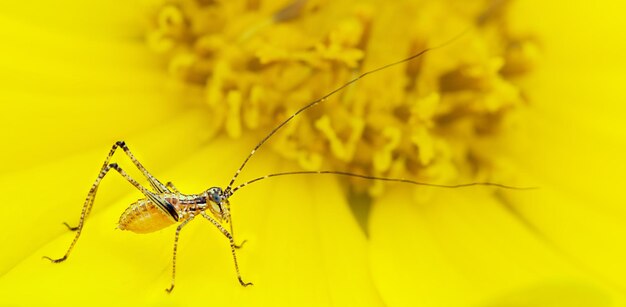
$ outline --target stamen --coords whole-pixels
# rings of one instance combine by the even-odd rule
[[[437,45],[473,25],[473,29],[459,41],[415,60],[376,73],[329,97],[325,101],[301,114],[273,136],[269,146],[284,158],[296,161],[305,170],[331,169],[385,177],[392,176],[438,182],[443,180],[468,181],[508,178],[508,174],[498,175],[488,162],[496,152],[487,149],[501,136],[505,137],[508,126],[502,125],[518,109],[527,106],[521,85],[525,75],[532,71],[538,52],[537,45],[529,34],[511,32],[505,12],[508,8],[507,3],[500,4],[495,14],[487,7],[474,7],[463,12],[445,8],[446,4],[392,6],[381,8],[371,4],[348,4],[341,2],[329,2],[323,5],[313,5],[305,1],[293,0],[271,12],[261,11],[260,6],[234,6],[216,1],[200,6],[177,0],[170,0],[154,15],[153,28],[148,37],[151,47],[167,58],[170,75],[187,82],[203,86],[213,133],[224,131],[231,139],[252,133],[260,139],[295,111],[364,72]],[[372,186],[381,184],[367,181],[350,181],[354,185]],[[447,20],[435,28],[423,28],[436,20]]]

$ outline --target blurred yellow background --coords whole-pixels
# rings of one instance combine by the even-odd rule
[[[160,3],[115,1],[91,2],[64,0],[56,2],[0,3],[0,126],[2,133],[0,191],[5,199],[0,220],[0,306],[82,305],[186,306],[199,305],[265,306],[286,305],[319,306],[626,306],[626,233],[623,185],[626,165],[623,161],[626,145],[624,80],[626,44],[623,39],[625,3],[617,1],[593,4],[585,1],[551,2],[517,0],[508,2],[504,19],[510,32],[532,34],[537,49],[532,70],[516,81],[529,105],[515,109],[514,124],[494,145],[475,145],[493,159],[472,173],[505,183],[541,187],[525,192],[481,188],[446,190],[392,184],[373,198],[365,220],[355,217],[353,195],[345,182],[328,176],[291,177],[249,186],[231,200],[236,237],[249,242],[237,253],[243,278],[256,284],[243,289],[237,282],[227,241],[208,223],[194,220],[180,235],[176,290],[168,295],[174,227],[143,236],[117,230],[116,223],[125,207],[142,196],[115,174],[104,181],[82,237],[66,262],[52,265],[41,256],[60,257],[74,237],[61,223],[75,224],[84,198],[112,144],[123,138],[141,162],[163,182],[173,181],[181,191],[191,193],[226,184],[243,159],[274,122],[296,107],[277,104],[261,115],[260,127],[228,121],[230,114],[218,114],[210,96],[210,83],[199,84],[156,51],[150,35]],[[372,67],[402,58],[410,42],[393,40],[404,35],[430,35],[429,45],[445,41],[472,24],[458,16],[480,12],[490,1],[400,1],[396,3],[312,1],[308,4],[337,15],[318,15],[320,33],[333,28],[345,14],[370,15],[379,41],[369,40]],[[317,162],[288,154],[292,148],[267,145],[241,175],[246,179],[274,172],[296,170]],[[325,67],[339,74],[304,80],[305,88],[331,89],[346,81],[351,63],[363,56],[356,47],[340,54],[326,49],[336,67],[303,57],[322,72]],[[432,51],[427,59],[447,70],[447,59],[482,55],[471,33],[448,47]],[[397,68],[346,91],[347,95],[379,94],[397,98],[390,83],[405,72]],[[242,3],[269,11],[288,6],[290,1]],[[242,80],[272,83],[273,79],[256,73],[253,66]],[[121,153],[114,159],[135,177],[140,176]],[[300,141],[317,145],[323,134],[301,134]],[[321,155],[330,166],[338,166],[336,152],[325,156],[313,147],[310,152]],[[460,165],[461,178],[442,177],[448,181],[470,181],[466,171],[472,167]],[[424,8],[413,20],[404,7]],[[266,52],[267,58],[298,56]],[[288,98],[306,102],[307,94]],[[236,15],[227,20],[246,24]],[[220,1],[206,1],[206,5],[221,5]]]

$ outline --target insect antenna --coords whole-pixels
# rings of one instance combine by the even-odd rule
[[[340,171],[294,171],[288,172],[275,173],[256,178],[239,185],[232,190],[231,195],[235,193],[238,190],[248,185],[268,178],[291,175],[323,174],[327,174],[334,175],[359,178],[373,180],[392,182],[397,182],[422,186],[426,186],[440,188],[461,188],[475,186],[491,186],[505,189],[516,190],[529,190],[536,189],[536,187],[518,187],[489,182],[474,182],[459,184],[454,184],[450,185],[442,184],[425,183],[408,179],[380,177],[358,174]]]
[[[369,71],[363,73],[332,91],[302,107],[278,125],[257,144],[249,154],[235,173],[224,192],[227,196],[231,194],[232,187],[237,177],[250,159],[263,144],[285,125],[302,112],[322,102],[323,102],[331,96],[370,74],[410,61],[419,57],[430,51],[442,48],[452,43],[467,33],[472,28],[467,28],[467,29],[445,42],[434,47],[425,48],[419,52],[401,60],[387,64]]]

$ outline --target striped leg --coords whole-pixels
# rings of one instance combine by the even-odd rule
[[[113,150],[115,150],[116,146],[120,147],[126,154],[133,163],[142,173],[147,179],[156,192],[161,193],[170,192],[170,190],[150,173],[147,170],[135,157],[131,152],[127,145],[126,145],[124,141],[119,141],[113,146]]]
[[[66,260],[80,236],[81,235],[85,220],[89,213],[93,204],[99,185],[110,169],[115,169],[120,174],[136,188],[140,190],[144,195],[153,194],[148,190],[142,186],[135,180],[132,178],[115,163],[104,165],[90,190],[83,206],[78,226],[74,228],[66,224],[68,228],[77,230],[75,236],[67,251],[63,257],[55,259],[46,256],[42,257],[56,263]]]
[[[235,244],[234,246],[237,250],[238,249],[242,248],[247,241],[248,240],[243,240],[239,245]],[[234,233],[233,229],[232,218],[229,220],[230,228],[230,233],[232,237],[234,237]]]
[[[238,280],[242,286],[246,286],[253,285],[252,283],[247,283],[243,281],[240,273],[236,256],[236,245],[232,236],[225,228],[214,219],[207,214],[203,211],[202,210],[201,215],[207,219],[219,229],[229,240],[233,257]]]
[[[117,141],[112,147],[107,157],[104,162],[100,172],[101,175],[103,171],[108,165],[111,159],[115,152],[118,147],[121,148],[133,163],[142,173],[146,177],[153,188],[160,193],[166,192],[170,192],[165,185],[164,185],[145,169],[145,168],[134,156],[124,141]],[[90,199],[90,195],[95,195],[97,192],[98,184],[101,179],[99,174],[99,179],[97,179],[89,193],[83,209],[84,213],[85,214],[81,214],[81,219],[88,217],[91,211],[93,203],[93,198]],[[62,223],[70,230],[75,231],[79,229],[80,225],[75,227],[70,226],[67,222]]]
[[[170,189],[172,191],[176,193],[180,194],[180,192],[175,186],[172,181],[166,183],[166,187]]]
[[[231,236],[234,238],[234,232],[233,228],[232,217],[230,214],[230,203],[227,199],[221,204],[223,204],[225,213],[226,213],[225,219],[228,224],[229,222]],[[242,248],[243,246],[247,241],[248,240],[243,240],[240,245],[235,244],[235,248],[238,249]]]
[[[172,273],[171,286],[165,290],[170,294],[173,289],[175,285],[176,262],[177,251],[177,247],[179,238],[179,234],[183,227],[195,217],[192,213],[189,218],[183,221],[177,228],[175,236],[173,252],[172,271]]]

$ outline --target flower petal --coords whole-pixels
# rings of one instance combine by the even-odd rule
[[[187,305],[206,304],[208,299],[213,303],[240,304],[276,303],[322,305],[380,305],[367,271],[366,242],[334,181],[323,178],[317,180],[293,179],[250,186],[232,199],[237,242],[243,239],[250,241],[237,253],[244,280],[254,282],[255,286],[244,288],[237,283],[228,244],[224,237],[204,220],[194,221],[182,231],[179,247],[177,273],[177,286],[170,297],[163,290],[169,283],[173,228],[142,236],[115,230],[114,223],[125,205],[133,201],[134,196],[126,196],[108,206],[102,206],[106,199],[99,199],[100,209],[92,213],[85,232],[71,257],[63,264],[51,264],[40,259],[40,254],[63,251],[74,234],[68,233],[24,260],[0,279],[0,286],[14,290],[3,299],[15,305],[29,305],[55,302],[71,306],[80,304],[87,298],[103,303],[132,304],[139,302],[160,302],[165,299]],[[226,176],[213,176],[213,172],[228,175],[223,165],[237,163],[229,159],[238,148],[230,146],[231,150],[222,150],[230,142],[222,139],[207,146],[167,174],[164,178],[173,178],[178,188],[184,191],[206,188],[212,176],[218,179],[214,184],[225,182]],[[265,163],[253,163],[248,171],[252,173],[266,173],[280,169],[280,161],[261,154],[257,158]],[[27,296],[34,291],[39,296]],[[125,301],[121,303],[117,301],[121,296]],[[211,292],[220,294],[207,297]],[[110,195],[103,187],[101,192]]]
[[[406,190],[395,193],[375,204],[370,221],[372,264],[374,278],[387,306],[409,306],[419,302],[424,306],[469,306],[491,304],[501,296],[504,303],[522,291],[536,298],[538,303],[546,304],[563,294],[564,289],[580,287],[579,297],[575,292],[569,296],[593,301],[588,306],[603,305],[607,301],[621,298],[611,286],[603,283],[563,258],[549,243],[536,236],[522,221],[495,198],[491,191],[479,189],[432,191],[419,188],[420,200],[412,203],[410,193]]]
[[[626,235],[624,203],[626,199],[621,191],[626,166],[623,162],[626,144],[624,119],[626,94],[619,83],[626,66],[622,53],[626,46],[622,40],[614,39],[626,25],[626,21],[619,16],[624,3],[613,3],[601,6],[591,6],[577,2],[566,5],[549,4],[538,1],[520,1],[517,18],[522,20],[533,19],[545,42],[545,56],[529,89],[529,96],[534,106],[527,116],[527,126],[511,137],[508,147],[515,165],[514,171],[540,187],[540,193],[523,193],[507,198],[511,205],[560,249],[566,257],[604,282],[622,289],[626,288],[626,267],[622,264],[626,253],[622,243]],[[551,18],[533,18],[539,15]]]

